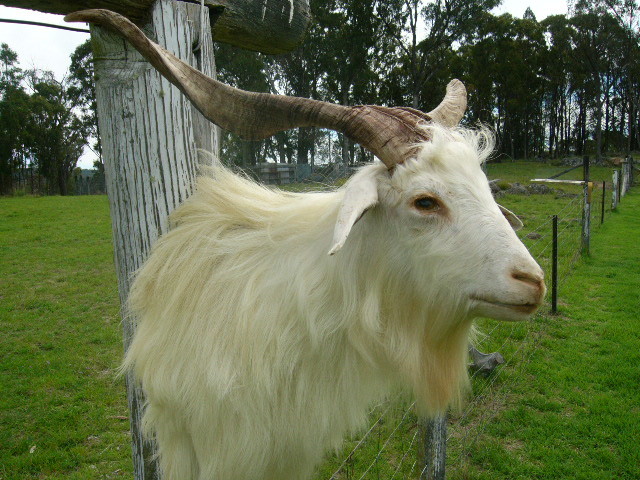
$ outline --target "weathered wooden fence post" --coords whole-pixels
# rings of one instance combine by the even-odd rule
[[[619,183],[619,172],[618,170],[614,170],[612,177],[612,210],[616,210],[619,197],[618,193]]]
[[[443,414],[432,419],[423,419],[419,422],[423,438],[422,447],[423,467],[420,474],[420,480],[445,480],[446,468],[447,424],[447,415]],[[468,350],[471,361],[470,369],[474,372],[474,376],[478,374],[488,377],[495,369],[499,365],[504,363],[504,358],[500,353],[496,352],[485,354],[476,349],[473,345],[469,345]]]
[[[622,182],[621,196],[624,196],[632,186],[633,178],[633,161],[631,156],[626,156],[622,166],[623,177]]]
[[[583,209],[582,226],[581,249],[583,255],[589,255],[590,247],[590,234],[591,212],[591,194],[593,185],[589,180],[589,156],[583,156],[583,180],[584,184],[583,191],[584,198]]]
[[[155,70],[130,46],[121,37],[97,27],[91,27],[94,52],[98,119],[102,141],[106,181],[112,219],[114,248],[120,298],[123,310],[124,346],[128,347],[135,328],[135,320],[128,317],[125,307],[132,275],[141,265],[156,239],[169,229],[168,215],[191,194],[196,173],[198,147],[217,154],[217,139],[214,127],[195,110],[184,96]],[[187,62],[211,75],[215,74],[208,14],[203,20],[208,24],[201,28],[196,6],[169,0],[159,0],[153,6],[147,27],[157,42]],[[143,394],[131,378],[127,378],[127,394],[130,412],[135,480],[147,480],[160,478],[152,457],[154,448],[141,437]],[[196,43],[200,45],[198,59],[191,48]],[[208,32],[207,38],[198,38],[200,32]]]
[[[622,188],[624,172],[623,167],[622,169],[618,171],[617,180],[617,201],[619,204],[621,200],[623,195],[622,194]]]
[[[192,193],[198,162],[198,149],[214,153],[207,161],[217,157],[218,143],[217,129],[196,110],[182,93],[154,69],[122,38],[98,27],[92,27],[92,41],[95,61],[97,109],[105,163],[105,174],[111,209],[116,267],[124,321],[124,346],[128,347],[135,329],[135,320],[126,313],[126,304],[132,275],[142,264],[156,239],[169,229],[168,215]],[[169,0],[157,0],[151,8],[145,28],[155,41],[181,59],[210,76],[215,76],[210,19],[216,17],[217,37],[231,41],[241,32],[237,44],[275,53],[289,50],[301,39],[308,22],[308,2],[300,0],[286,2],[287,9],[273,2],[260,4],[248,1],[224,2],[225,21],[221,23],[219,15],[210,15],[211,1],[205,0],[206,7]],[[154,480],[160,478],[153,456],[153,447],[141,435],[141,418],[144,401],[142,390],[127,376],[127,395],[130,411],[135,480]]]
[[[424,450],[424,465],[420,476],[420,480],[445,480],[446,447],[447,433],[447,418],[445,414],[429,420],[423,419],[423,425],[421,426],[424,436],[423,440]]]

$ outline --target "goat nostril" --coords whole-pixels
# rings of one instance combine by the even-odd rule
[[[542,276],[526,272],[518,271],[514,271],[511,275],[513,279],[520,281],[532,284],[537,288],[541,288],[544,283]]]

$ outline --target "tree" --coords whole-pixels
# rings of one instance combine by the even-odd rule
[[[621,61],[619,54],[622,50],[623,33],[615,19],[608,13],[589,12],[576,14],[571,20],[573,28],[573,40],[576,63],[574,86],[575,90],[579,96],[579,109],[578,152],[583,153],[588,135],[589,121],[589,112],[592,120],[595,139],[595,152],[598,161],[602,156],[602,124],[605,104],[608,104],[613,87],[616,82],[616,77],[620,78],[619,68]]]
[[[97,106],[95,92],[93,53],[90,39],[87,39],[84,43],[80,44],[71,55],[71,61],[67,83],[67,91],[71,102],[80,113],[78,116],[86,129],[88,135],[95,140],[95,142],[92,149],[98,158],[97,162],[102,165],[102,160],[100,139],[97,120]]]
[[[324,99],[345,105],[376,103],[378,99],[377,92],[378,86],[381,82],[380,69],[375,68],[380,64],[380,60],[390,56],[384,48],[387,44],[381,40],[381,34],[384,30],[382,20],[378,14],[380,9],[384,7],[386,2],[361,0],[334,0],[323,5],[318,1],[314,12],[322,33],[322,41],[327,47],[327,54],[319,58],[325,75],[323,79]],[[355,153],[354,145],[348,137],[340,134],[342,163],[346,166],[353,162]]]
[[[50,72],[31,71],[29,75],[29,83],[33,93],[30,99],[30,118],[26,129],[28,137],[28,149],[34,159],[35,166],[40,174],[47,179],[47,193],[64,195],[68,194],[68,182],[87,141],[89,130],[86,123],[74,113],[74,109],[78,107],[77,98],[69,94],[65,80],[59,83]]]
[[[91,59],[89,45],[85,43],[78,48],[72,57],[72,75],[58,82],[50,72],[34,70],[24,73],[17,66],[17,55],[4,43],[0,49],[1,70],[0,75],[0,194],[12,193],[17,172],[26,172],[28,158],[30,171],[37,176],[37,190],[43,190],[42,179],[46,179],[46,192],[66,195],[71,173],[81,155],[89,134],[97,135]],[[32,191],[36,189],[32,184]]]
[[[29,96],[24,90],[21,84],[23,73],[17,66],[18,56],[7,44],[1,44],[0,49],[0,60],[1,64],[0,79],[0,194],[8,194],[12,192],[15,174],[22,166],[23,172],[25,165],[25,132],[24,127],[27,122],[29,111]]]
[[[478,22],[477,37],[474,42],[460,47],[460,66],[470,89],[469,116],[470,122],[479,121],[494,126],[498,139],[498,146],[502,152],[513,158],[526,157],[539,153],[544,143],[544,129],[542,125],[542,104],[544,89],[544,54],[546,47],[542,26],[537,21],[515,18],[507,13],[500,16],[486,15]]]
[[[227,44],[220,43],[215,45],[215,56],[218,67],[218,78],[223,82],[241,89],[258,92],[270,92],[271,85],[266,73],[267,63],[266,57],[259,53],[246,50]],[[227,132],[222,138],[221,152],[223,158],[231,163],[245,167],[253,166],[263,154],[265,142],[244,140]]]
[[[478,21],[487,12],[499,4],[501,0],[441,0],[425,3],[419,0],[403,0],[399,17],[401,29],[394,29],[391,23],[393,17],[387,17],[386,21],[389,33],[392,35],[399,50],[401,69],[406,78],[401,84],[406,92],[408,102],[415,108],[428,109],[428,105],[435,105],[437,101],[437,88],[425,88],[438,74],[442,70],[447,68],[446,61],[450,59],[450,54],[456,44],[474,38]]]
[[[616,130],[610,126],[608,120],[610,116],[609,111],[617,105],[621,111],[617,114],[627,118],[626,128],[624,128],[624,122],[618,122],[620,135],[624,135],[626,129],[626,149],[627,154],[633,146],[640,147],[638,136],[638,113],[640,109],[640,85],[638,80],[640,45],[640,6],[636,0],[573,0],[570,5],[575,17],[591,17],[602,18],[610,26],[617,22],[617,28],[613,28],[609,33],[613,34],[617,39],[617,44],[611,52],[616,58],[617,64],[616,68],[618,80],[612,87],[616,94],[611,100],[607,94],[611,92],[605,91],[605,133],[609,133],[610,129]]]
[[[523,19],[525,20],[529,20],[535,22],[537,22],[537,19],[534,13],[530,7],[529,8],[528,6],[523,15]]]
[[[4,43],[0,47],[0,61],[1,65],[0,80],[0,88],[3,92],[8,86],[18,87],[22,78],[22,71],[17,66],[18,54],[9,48],[8,44]]]
[[[330,53],[329,42],[325,41],[325,34],[326,26],[322,20],[326,17],[322,10],[327,6],[324,1],[311,0],[312,18],[303,42],[297,49],[287,54],[276,57],[270,72],[273,76],[277,86],[274,91],[287,95],[304,97],[322,100],[321,86],[328,75],[325,68],[328,63],[326,59]],[[319,136],[318,129],[314,127],[303,127],[294,132],[282,132],[275,137],[278,142],[279,157],[292,158],[288,156],[295,152],[296,164],[314,164],[316,141]]]

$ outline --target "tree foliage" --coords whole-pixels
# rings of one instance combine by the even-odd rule
[[[0,77],[0,194],[12,193],[17,186],[24,188],[28,185],[30,192],[65,195],[69,193],[72,173],[91,134],[97,136],[95,110],[95,101],[89,44],[82,44],[72,55],[71,73],[61,81],[56,80],[51,72],[45,72],[35,69],[24,72],[17,67],[18,56],[4,43],[0,49],[1,72]]]
[[[403,105],[429,111],[439,103],[450,78],[461,78],[469,90],[469,109],[463,122],[470,125],[481,122],[495,129],[499,154],[513,158],[553,158],[566,155],[621,153],[640,148],[640,8],[636,0],[572,0],[567,14],[538,19],[529,7],[521,18],[490,13],[500,0],[310,0],[312,20],[305,39],[298,49],[286,55],[268,56],[220,44],[215,47],[220,80],[246,90],[306,97],[348,105],[362,104]],[[73,52],[69,76],[59,83],[46,73],[20,71],[15,53],[5,44],[0,50],[0,193],[10,192],[16,173],[28,169],[49,193],[67,193],[70,173],[87,138],[98,138],[91,49],[88,41]],[[281,133],[260,142],[245,141],[226,133],[222,140],[222,159],[247,167],[266,160],[310,166],[330,162],[347,165],[373,159],[370,154],[341,135],[318,128],[303,128]]]
[[[499,153],[514,158],[542,157],[551,158],[571,154],[595,154],[598,158],[605,152],[623,152],[638,148],[640,97],[639,10],[635,0],[577,0],[570,3],[570,13],[539,20],[528,8],[521,19],[508,14],[495,15],[490,12],[499,0],[436,0],[428,2],[419,0],[362,1],[358,0],[311,0],[313,20],[305,42],[292,54],[270,57],[244,52],[257,63],[241,63],[218,56],[218,64],[225,80],[237,85],[253,75],[260,76],[260,90],[314,98],[344,104],[374,103],[386,105],[406,105],[429,111],[441,100],[446,83],[453,77],[461,78],[469,89],[469,111],[463,122],[471,125],[482,122],[492,127],[497,134]],[[257,146],[261,154],[278,161],[306,163],[325,160],[348,162],[369,160],[370,156],[337,136],[312,129],[301,129],[277,137]]]

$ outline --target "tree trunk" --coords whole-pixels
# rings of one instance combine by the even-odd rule
[[[311,166],[312,170],[315,165],[316,143],[317,133],[317,129],[314,127],[311,128],[312,134],[311,136],[312,138],[310,156],[311,156],[310,161]]]
[[[417,109],[419,109],[420,97],[420,95],[418,91],[417,92],[417,87],[414,87],[414,90],[412,94],[412,108]]]
[[[58,182],[59,194],[62,196],[67,196],[68,192],[67,185],[67,176],[65,170],[63,166],[61,166],[58,170],[57,180]]]
[[[602,158],[602,121],[603,113],[602,111],[603,103],[601,99],[598,99],[598,102],[596,112],[596,136],[596,162],[600,165]]]
[[[549,141],[548,150],[550,158],[554,158],[554,145],[556,140],[555,135],[557,119],[557,89],[552,96],[551,104],[549,108]]]
[[[275,135],[276,145],[278,156],[278,162],[283,164],[285,163],[289,163],[286,154],[286,139],[284,134],[285,133],[281,132]]]
[[[310,128],[304,128],[300,127],[302,128],[298,128],[297,147],[297,158],[296,160],[297,164],[308,164],[309,162],[308,156],[310,147],[311,137],[312,132],[311,132]]]
[[[610,93],[611,87],[609,80],[607,83],[607,87],[605,90],[604,113],[605,118],[604,125],[603,145],[602,147],[605,152],[610,150],[610,138],[611,140],[610,131],[614,129],[610,129],[612,114],[611,108],[612,108],[610,99],[611,95]]]
[[[570,150],[570,145],[572,136],[571,135],[571,131],[572,125],[571,120],[572,102],[570,97],[567,103],[565,103],[565,143],[564,150],[568,153]]]
[[[585,94],[583,91],[580,100],[579,123],[579,144],[577,148],[577,153],[581,155],[584,153],[586,138],[586,108]]]
[[[634,136],[635,130],[635,114],[634,104],[631,98],[633,94],[630,88],[628,92],[629,97],[628,120],[628,135],[626,149],[626,155],[630,155],[629,154],[632,148],[632,144]],[[621,131],[623,130],[621,127]]]
[[[123,307],[124,348],[128,348],[135,329],[135,320],[127,314],[126,305],[132,274],[140,267],[157,238],[169,230],[168,214],[191,194],[197,166],[197,149],[201,148],[217,154],[217,132],[191,105],[179,91],[163,78],[122,38],[98,27],[91,27],[94,52],[98,119],[101,133],[107,192],[109,196],[120,300]],[[158,0],[152,10],[150,28],[159,44],[194,66],[198,63],[191,47],[199,41],[200,19],[198,7],[168,0]],[[144,402],[143,393],[127,375],[127,394],[131,419],[134,479],[149,480],[159,478],[153,458],[153,446],[141,436],[141,418]],[[210,34],[201,43],[201,65],[206,74],[215,75]],[[209,16],[204,15],[205,31],[210,33]]]
[[[350,162],[350,158],[349,154],[350,150],[350,145],[351,141],[350,140],[346,135],[342,134],[341,137],[342,140],[341,144],[342,150],[341,148],[342,156],[342,163],[345,169],[349,166]]]
[[[241,163],[243,167],[253,167],[256,163],[256,152],[260,145],[260,141],[244,140],[240,140],[241,144],[241,154],[242,156]]]

